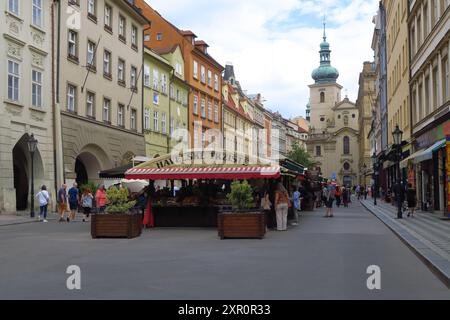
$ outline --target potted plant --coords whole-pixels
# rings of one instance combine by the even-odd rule
[[[232,211],[227,211],[223,212],[218,215],[218,231],[220,239],[231,238],[257,238],[261,239],[264,237],[266,230],[265,215],[260,209],[256,209],[251,186],[245,181],[242,182],[236,181],[231,184],[231,192],[226,196],[232,206]]]
[[[91,229],[91,234],[93,238],[126,238],[130,239],[140,236],[142,231],[142,216],[138,213],[132,210],[136,203],[136,201],[129,201],[128,189],[113,187],[107,191],[107,203],[106,214],[95,214],[92,216]]]

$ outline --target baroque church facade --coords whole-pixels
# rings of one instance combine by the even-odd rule
[[[309,86],[310,90],[310,101],[309,105],[310,117],[310,134],[307,143],[308,152],[316,162],[314,171],[321,173],[324,178],[334,181],[341,185],[353,186],[358,183],[360,171],[359,164],[359,125],[358,121],[359,113],[357,106],[346,97],[341,99],[342,86],[337,83],[339,73],[337,69],[331,66],[331,52],[324,28],[323,41],[320,45],[320,66],[311,73],[315,83]]]

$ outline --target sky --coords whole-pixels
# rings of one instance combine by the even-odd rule
[[[322,40],[324,16],[327,23],[326,27],[327,39],[331,47],[331,64],[339,70],[340,76],[337,82],[344,87],[342,97],[347,93],[350,100],[356,101],[358,92],[358,80],[364,61],[373,61],[373,53],[371,46],[374,27],[372,20],[378,8],[378,0],[145,0],[157,11],[168,20],[182,30],[191,30],[198,36],[198,40],[203,40],[209,44],[208,53],[223,65],[231,62],[234,66],[236,78],[248,94],[261,93],[266,101],[264,105],[273,111],[278,111],[285,117],[305,116],[305,109],[309,99],[309,85],[314,83],[310,73],[319,65],[319,46]]]

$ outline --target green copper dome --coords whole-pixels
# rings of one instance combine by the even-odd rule
[[[339,76],[339,73],[337,69],[331,66],[331,59],[330,61],[331,52],[329,43],[326,41],[325,24],[324,25],[324,30],[323,41],[320,45],[320,66],[312,72],[312,77],[316,83],[336,83]]]

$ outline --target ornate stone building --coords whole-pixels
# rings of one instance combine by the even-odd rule
[[[38,141],[38,147],[34,157],[35,191],[43,184],[47,185],[49,191],[54,192],[54,144],[51,85],[52,75],[51,40],[51,16],[49,12],[53,2],[49,0],[33,1],[11,0],[1,1],[0,26],[1,33],[0,46],[0,74],[4,77],[0,87],[0,213],[29,209],[30,191],[31,159],[27,145],[27,141],[32,133]]]
[[[341,101],[341,94],[342,86],[336,82],[339,76],[338,70],[331,66],[330,56],[331,52],[329,44],[326,40],[326,35],[324,30],[323,41],[320,46],[320,66],[311,73],[315,83],[310,86],[310,104],[311,116],[309,138],[307,142],[308,151],[317,162],[316,169],[326,178],[350,186],[359,182],[359,146],[358,142],[359,136],[359,126],[358,122],[359,114],[357,106],[346,98]]]

